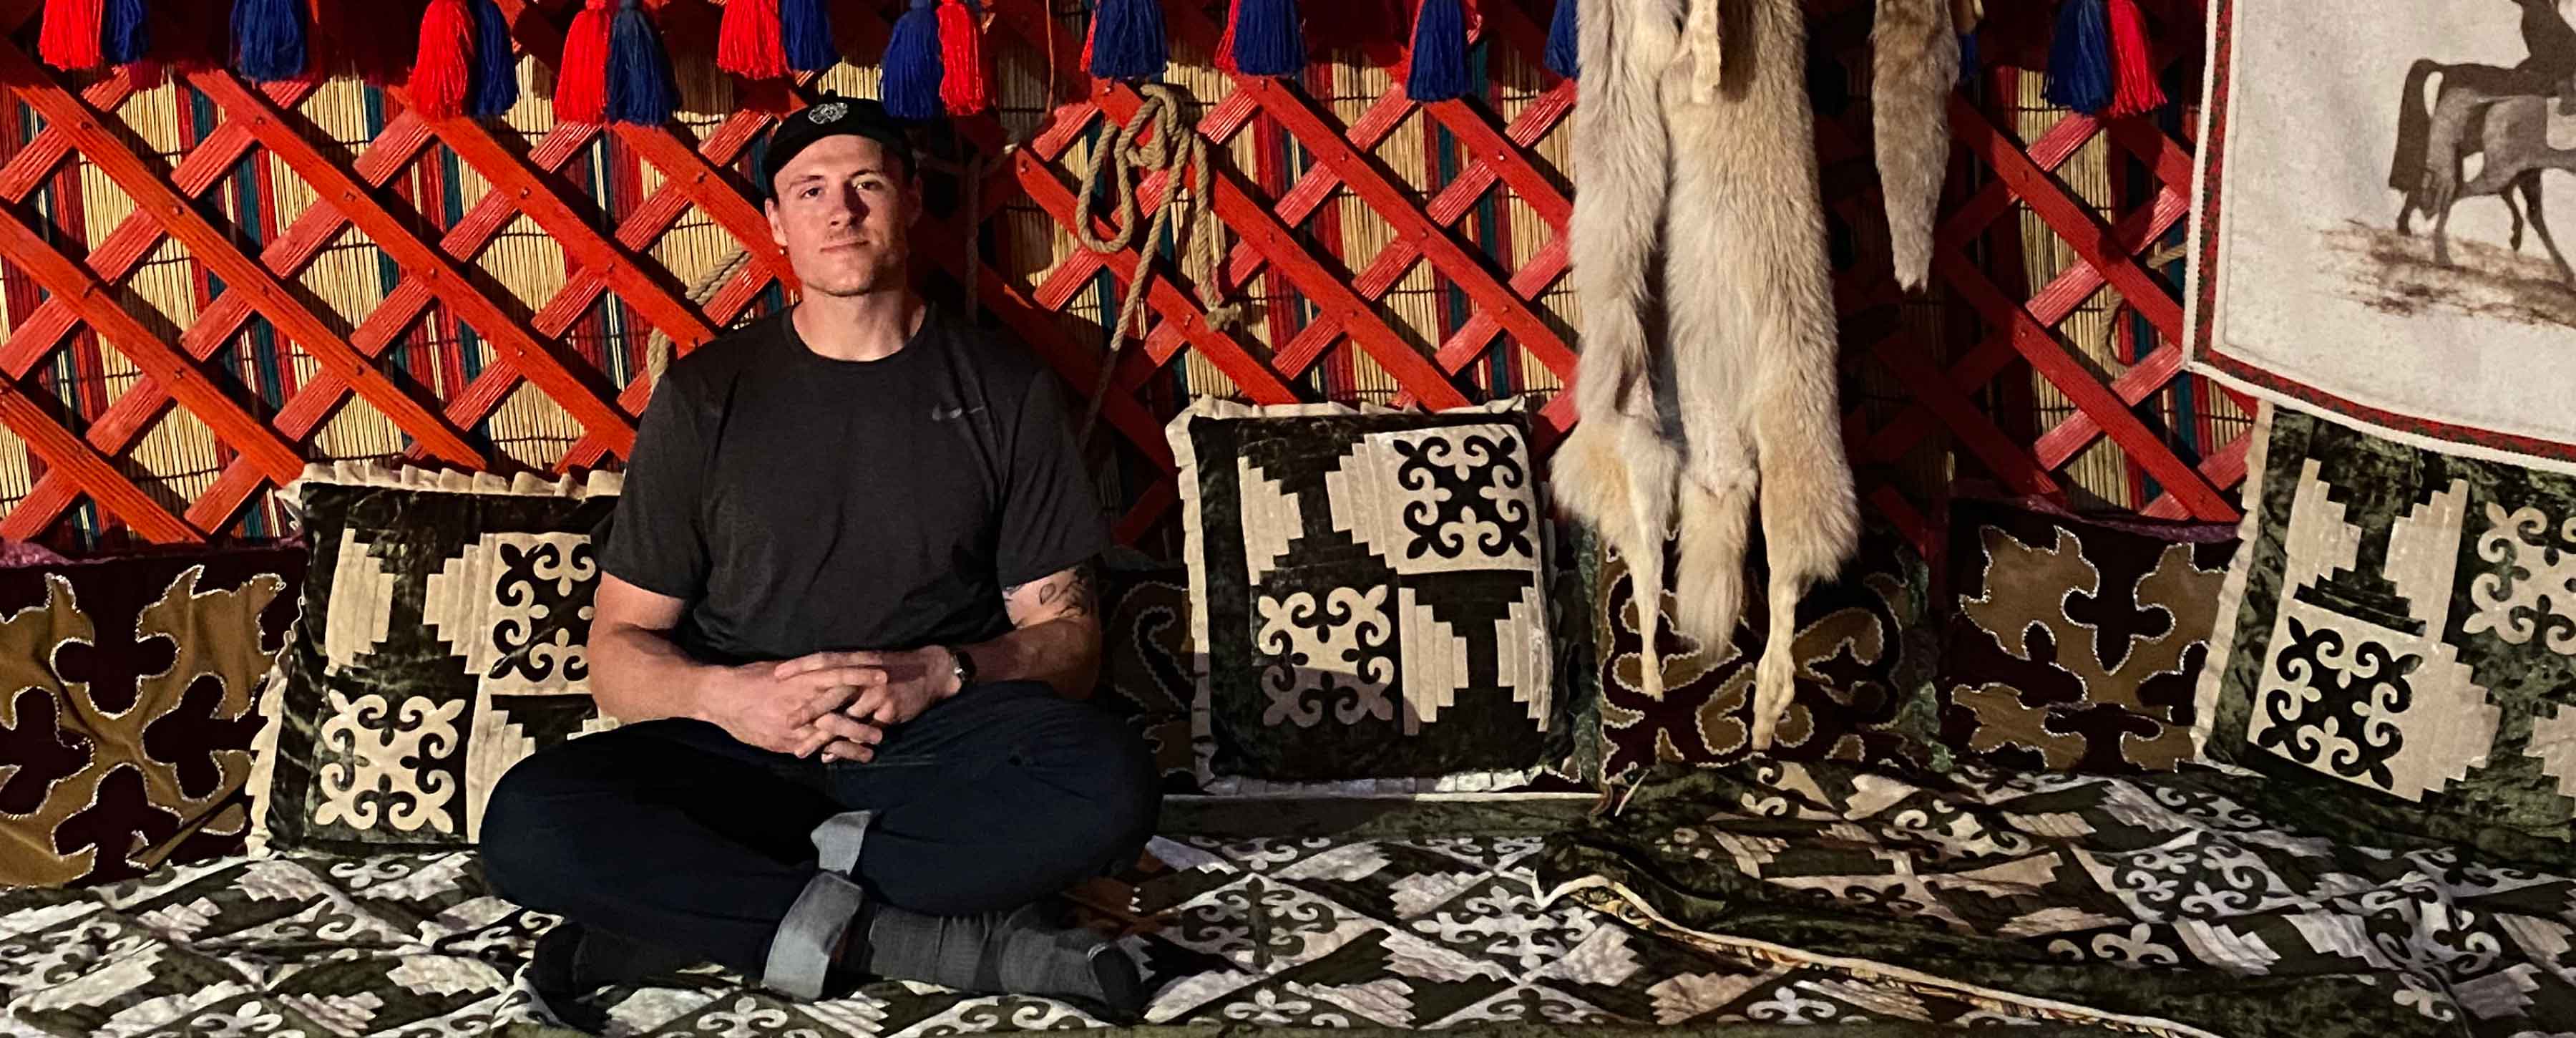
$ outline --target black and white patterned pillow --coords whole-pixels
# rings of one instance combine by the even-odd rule
[[[489,790],[510,765],[545,746],[611,726],[589,698],[585,652],[598,574],[591,537],[613,508],[620,481],[613,473],[555,482],[345,464],[313,467],[291,490],[312,555],[302,610],[260,705],[263,717],[251,779],[254,849],[312,848],[360,853],[473,844]]]
[[[1433,414],[1354,411],[1334,404],[1262,408],[1202,399],[1168,428],[1180,468],[1194,645],[1202,666],[1193,711],[1203,785],[1211,792],[1315,791],[1395,793],[1492,790],[1518,786],[1563,756],[1571,738],[1556,691],[1545,574],[1548,537],[1526,417],[1516,401]]]

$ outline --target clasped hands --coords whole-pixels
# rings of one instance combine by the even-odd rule
[[[823,652],[781,662],[749,664],[728,668],[711,698],[709,719],[746,744],[802,758],[821,753],[824,761],[871,761],[886,729],[913,719],[931,704],[956,692],[955,678],[945,649],[930,648],[900,652]]]

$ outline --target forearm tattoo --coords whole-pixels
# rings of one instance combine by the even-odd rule
[[[1050,585],[1040,590],[1039,604],[1042,608],[1052,605],[1060,606],[1059,616],[1066,618],[1088,617],[1094,615],[1097,605],[1093,564],[1087,562],[1073,567],[1066,581]]]
[[[1007,587],[1002,590],[1007,603],[1021,605],[1023,592],[1035,587],[1034,600],[1021,608],[1055,619],[1090,617],[1097,613],[1096,564],[1085,562],[1073,568],[1037,581]]]

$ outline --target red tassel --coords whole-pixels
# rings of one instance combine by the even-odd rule
[[[962,0],[943,0],[937,12],[942,66],[941,98],[948,113],[953,116],[972,116],[990,107],[989,75],[984,58],[981,26],[975,12]]]
[[[411,104],[426,118],[437,119],[452,118],[463,113],[469,90],[475,35],[474,19],[462,0],[431,0],[420,22],[418,57],[410,72],[407,90]]]
[[[563,52],[559,62],[553,101],[556,118],[563,121],[593,124],[605,122],[612,13],[608,0],[588,0],[582,10],[576,14],[566,34]]]
[[[1234,55],[1236,38],[1242,5],[1241,0],[1229,0],[1227,15],[1214,56],[1215,65],[1221,72],[1234,73],[1241,71]]]
[[[2109,0],[2108,7],[2115,89],[2110,115],[2131,116],[2158,109],[2166,103],[2153,62],[2152,47],[2142,13],[2135,0]]]
[[[782,38],[779,10],[775,0],[728,0],[724,3],[717,50],[717,65],[723,70],[747,79],[759,80],[785,77],[790,72]]]
[[[62,69],[88,69],[100,67],[105,61],[102,40],[104,6],[101,0],[44,0],[38,51],[44,62]]]

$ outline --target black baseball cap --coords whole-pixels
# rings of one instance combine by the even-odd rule
[[[899,157],[907,176],[914,172],[915,158],[903,127],[876,100],[825,94],[810,106],[784,117],[772,132],[759,166],[759,189],[763,199],[774,199],[778,192],[774,181],[781,170],[801,151],[820,140],[837,135],[851,135],[876,140]]]

